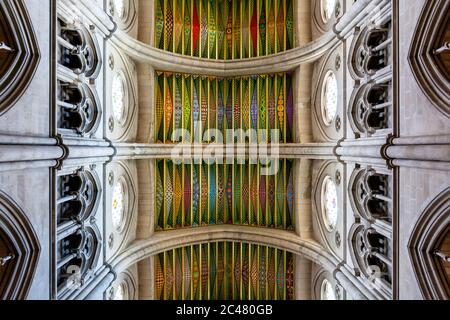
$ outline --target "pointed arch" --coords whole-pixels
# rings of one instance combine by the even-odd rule
[[[32,80],[38,66],[40,58],[40,53],[33,27],[23,1],[4,0],[0,2],[0,57],[5,59],[0,59],[0,100],[0,116],[10,109],[22,95]]]
[[[450,119],[450,94],[449,71],[442,62],[437,51],[445,45],[448,46],[447,30],[450,23],[450,2],[443,0],[437,0],[435,1],[426,1],[417,25],[414,36],[411,42],[412,44],[409,55],[409,60],[412,71],[421,89],[431,102],[441,113]],[[442,52],[448,52],[447,49]]]
[[[445,270],[441,267],[440,260],[436,253],[440,248],[443,242],[450,231],[450,188],[447,188],[432,201],[426,208],[418,220],[414,228],[408,245],[410,256],[415,274],[424,299],[435,300],[450,299],[450,285],[446,279]]]
[[[0,244],[3,249],[10,258],[10,260],[6,261],[3,266],[0,266],[0,300],[10,300],[25,299],[27,295],[34,276],[40,251],[40,246],[35,232],[30,222],[22,210],[10,199],[4,193],[0,191]]]

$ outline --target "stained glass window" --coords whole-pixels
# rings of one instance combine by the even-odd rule
[[[330,232],[335,229],[337,223],[338,217],[338,209],[337,188],[335,183],[330,177],[326,177],[323,182],[322,190],[323,216],[326,227]]]
[[[294,0],[231,0],[227,1],[219,0],[156,0],[155,37],[156,48],[191,56],[214,59],[238,59],[268,55],[291,49],[294,45]]]
[[[320,296],[321,300],[336,300],[336,296],[332,285],[329,280],[325,279],[324,279],[322,283],[321,288]]]
[[[122,181],[120,181],[115,184],[113,189],[112,204],[112,209],[111,213],[112,217],[112,222],[113,226],[116,230],[120,230],[122,226],[124,217],[125,203],[124,204],[125,201],[124,186]]]
[[[336,77],[334,73],[330,71],[326,76],[323,83],[322,94],[322,110],[323,120],[326,125],[330,125],[333,121],[337,115],[338,101],[338,86]]]
[[[168,251],[157,255],[155,259],[155,290],[156,298],[160,300],[294,300],[294,255],[285,251],[265,246],[244,243],[226,242],[213,242],[207,244],[195,245]]]
[[[122,124],[125,118],[125,95],[126,97],[125,88],[125,84],[122,74],[118,73],[114,75],[112,82],[112,107],[113,115],[116,121],[120,124]]]

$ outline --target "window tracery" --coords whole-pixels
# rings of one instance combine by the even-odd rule
[[[98,261],[101,248],[101,239],[100,232],[97,227],[95,215],[100,201],[100,185],[97,175],[93,171],[82,168],[69,172],[61,172],[58,179],[57,222],[57,274],[58,298],[61,299],[65,297],[75,290],[79,289],[88,281],[93,274],[93,269]]]
[[[349,69],[355,84],[355,89],[354,89],[349,103],[348,114],[351,126],[357,138],[368,137],[375,135],[387,135],[392,129],[392,71],[391,66],[393,61],[392,38],[392,24],[390,15],[385,15],[356,30],[356,34],[351,47],[350,54]]]

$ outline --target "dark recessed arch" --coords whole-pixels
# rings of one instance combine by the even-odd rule
[[[450,286],[445,273],[441,266],[440,257],[435,253],[440,249],[443,242],[450,231],[450,188],[447,188],[432,201],[426,208],[416,223],[414,228],[408,245],[410,256],[415,274],[420,288],[425,299],[433,300],[450,299]]]
[[[0,2],[0,45],[3,49],[0,49],[0,85],[0,116],[10,109],[22,95],[32,80],[38,66],[40,58],[40,54],[33,27],[23,1],[4,0]]]
[[[442,62],[441,58],[443,54],[447,55],[450,51],[447,50],[440,54],[435,51],[443,47],[448,42],[448,28],[450,21],[450,2],[445,0],[437,0],[435,1],[426,1],[414,34],[409,55],[409,60],[412,71],[417,81],[423,92],[437,109],[446,116],[450,118],[450,86],[449,71],[446,64]]]
[[[11,258],[2,266],[0,266],[0,300],[14,300],[26,298],[34,276],[40,251],[40,246],[34,230],[30,222],[18,206],[4,194],[0,190],[0,253]]]

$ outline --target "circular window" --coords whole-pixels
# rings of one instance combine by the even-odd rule
[[[331,125],[337,114],[338,102],[338,89],[337,80],[333,71],[329,71],[324,79],[322,90],[322,117],[324,122],[327,126]]]
[[[122,19],[124,18],[125,14],[125,5],[124,1],[126,0],[114,0],[114,6],[115,12],[117,16],[118,17]]]
[[[322,207],[323,219],[326,227],[329,232],[332,232],[335,228],[337,224],[338,214],[338,209],[337,188],[335,182],[329,176],[324,179],[322,187]]]
[[[120,232],[123,225],[124,218],[125,214],[125,187],[124,182],[120,181],[115,184],[113,189],[112,204],[111,214],[112,216],[112,222],[113,226],[116,230]]]
[[[117,287],[114,293],[113,301],[114,300],[128,300],[128,287],[126,283],[125,282],[121,282]]]
[[[125,89],[126,89],[125,82],[122,75],[119,73],[114,76],[112,83],[112,107],[113,115],[115,119],[119,124],[123,124],[125,117],[126,94]]]
[[[336,296],[331,283],[326,279],[324,279],[322,283],[321,288],[320,296],[321,300],[336,300]]]
[[[321,0],[321,13],[323,21],[326,23],[331,19],[335,10],[336,4],[336,0]]]

